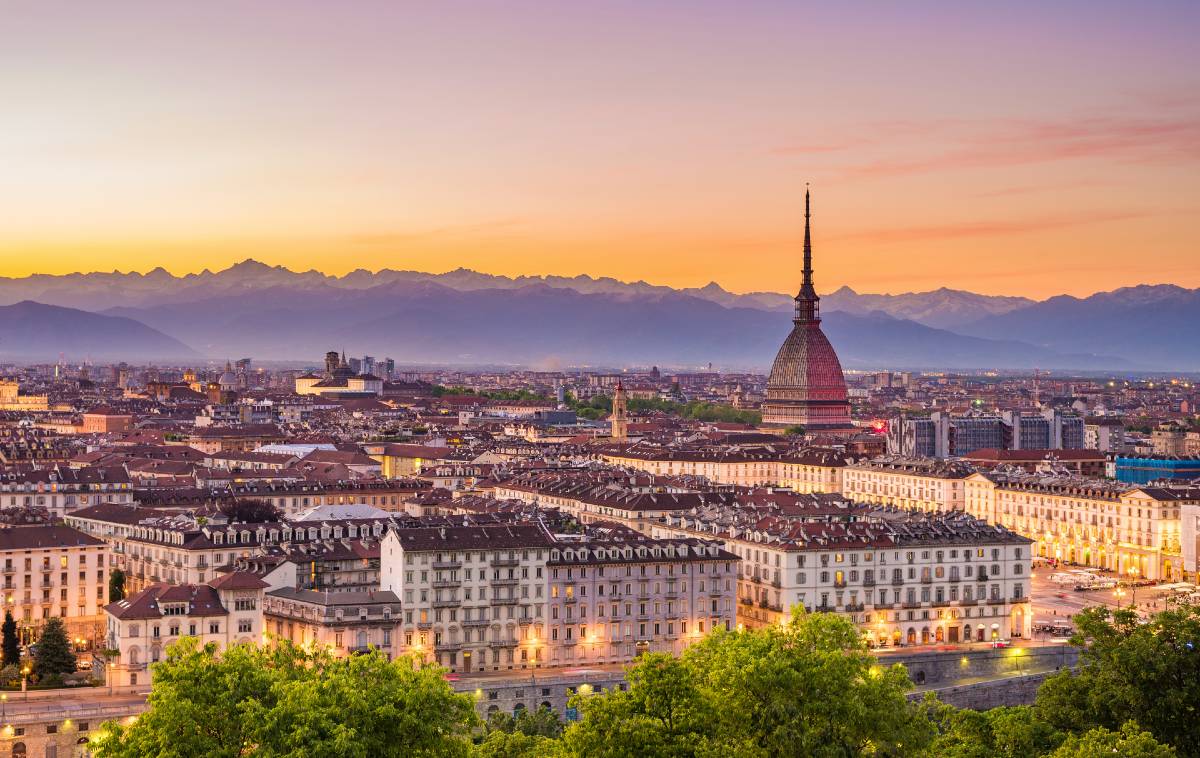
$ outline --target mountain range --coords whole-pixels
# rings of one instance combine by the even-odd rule
[[[19,342],[0,338],[0,356],[35,355],[14,349],[20,344],[42,356],[118,353],[127,360],[151,352],[154,359],[198,353],[211,358],[246,355],[269,359],[306,359],[332,349],[391,356],[403,363],[562,365],[603,364],[715,365],[766,368],[790,326],[791,296],[775,292],[730,293],[715,283],[687,289],[585,276],[503,277],[460,269],[442,274],[389,270],[332,276],[316,271],[297,272],[248,260],[221,271],[175,276],[160,268],[145,274],[121,272],[0,278],[0,303],[70,307],[74,319],[116,318],[128,329],[107,332],[114,341],[100,349],[61,332]],[[847,286],[821,297],[824,326],[847,367],[1123,369],[1195,370],[1200,367],[1200,339],[1187,333],[1200,321],[1200,291],[1165,285],[1143,285],[1081,298],[1062,296],[1040,301],[947,289],[895,295],[859,294]],[[131,323],[148,329],[136,338]]]

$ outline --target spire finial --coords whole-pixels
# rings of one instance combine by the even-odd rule
[[[800,290],[795,299],[796,306],[794,322],[816,322],[819,318],[819,298],[816,293],[813,281],[811,236],[811,192],[806,181],[805,202],[805,221],[803,251],[803,280]]]
[[[812,286],[812,255],[811,242],[810,219],[811,215],[810,208],[811,205],[809,184],[806,181],[805,204],[805,224],[803,250],[804,259],[803,270],[803,284]]]

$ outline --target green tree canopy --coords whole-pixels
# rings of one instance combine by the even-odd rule
[[[1142,624],[1133,611],[1092,608],[1075,615],[1077,633],[1073,642],[1082,647],[1078,671],[1064,671],[1049,679],[1039,691],[1036,706],[1041,719],[1061,730],[1081,734],[1098,727],[1113,731],[1121,730],[1131,720],[1150,732],[1157,740],[1172,745],[1181,755],[1200,756],[1200,728],[1196,727],[1200,712],[1200,610],[1195,606],[1181,606],[1157,614]]]
[[[113,568],[110,572],[108,586],[108,598],[110,603],[119,601],[125,598],[126,574],[119,568]]]
[[[1174,758],[1177,754],[1174,748],[1157,741],[1151,733],[1142,730],[1133,722],[1128,722],[1118,731],[1112,731],[1102,728],[1093,729],[1080,736],[1069,736],[1060,748],[1051,754],[1049,758],[1111,758],[1116,755],[1125,758]]]
[[[612,692],[598,697],[576,696],[584,718],[567,729],[563,740],[570,754],[600,756],[656,755],[669,756],[787,756],[918,755],[935,735],[931,723],[904,694],[912,686],[902,666],[880,667],[865,649],[854,624],[836,615],[796,613],[787,624],[746,632],[716,632],[690,648],[681,659],[649,655],[631,669],[629,692]]]
[[[17,627],[11,612],[6,610],[3,623],[0,627],[0,636],[2,636],[2,658],[4,666],[15,666],[19,664],[21,657],[21,651],[17,633]]]
[[[55,617],[48,620],[43,628],[36,646],[33,669],[35,674],[42,678],[75,672],[77,667],[77,660],[71,646],[61,619]]]
[[[320,755],[359,758],[371,756],[468,756],[471,744],[470,733],[477,724],[472,697],[454,693],[436,667],[416,667],[408,657],[390,662],[377,652],[337,660],[324,651],[308,653],[286,642],[275,648],[239,644],[218,654],[213,644],[202,647],[190,637],[170,646],[166,659],[156,665],[148,710],[131,727],[108,722],[92,744],[93,754],[102,758],[121,758],[147,755],[228,758],[246,755],[295,758]]]

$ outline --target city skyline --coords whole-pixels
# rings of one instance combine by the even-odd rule
[[[14,14],[0,78],[15,108],[0,147],[8,168],[0,183],[9,219],[0,235],[0,276],[163,268],[176,273],[223,269],[247,257],[296,270],[406,269],[439,272],[462,267],[503,276],[588,274],[688,288],[716,281],[731,292],[790,291],[799,279],[803,187],[812,181],[823,263],[817,289],[893,293],[948,288],[1032,297],[1088,294],[1147,282],[1200,287],[1194,214],[1200,141],[1193,5],[1164,2],[1139,7],[1073,2],[1033,12],[1033,5],[942,10],[933,5],[865,11],[757,3],[753,13],[711,2],[678,9],[615,4],[600,9],[473,6],[471,12],[365,4],[354,17],[312,4],[267,5],[235,17],[221,6],[169,8],[133,3],[57,17],[36,8]]]

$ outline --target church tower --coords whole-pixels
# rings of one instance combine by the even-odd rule
[[[619,378],[612,397],[611,428],[611,438],[618,440],[625,440],[628,434],[627,403],[626,392]]]

